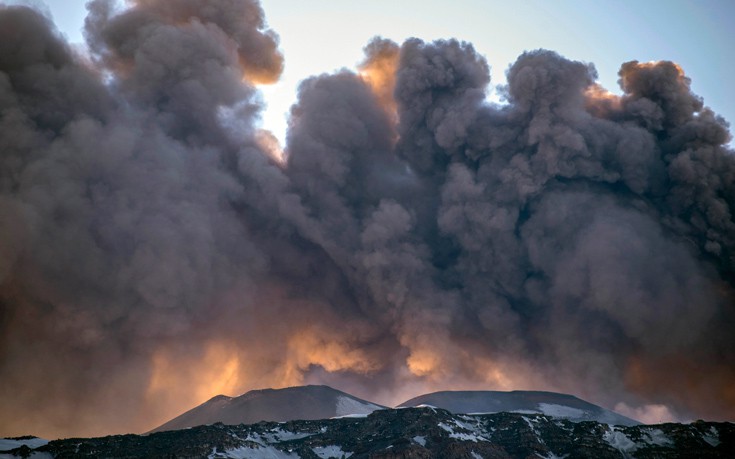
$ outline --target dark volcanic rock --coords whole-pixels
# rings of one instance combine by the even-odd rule
[[[54,457],[177,458],[299,458],[404,459],[415,458],[450,459],[555,457],[576,458],[730,458],[735,457],[735,423],[698,422],[691,424],[616,426],[594,422],[574,422],[537,414],[503,413],[476,415],[455,415],[445,410],[428,408],[381,409],[365,417],[294,421],[280,423],[264,422],[256,424],[231,426],[220,424],[142,435],[123,435],[100,438],[56,440],[33,451],[48,453]]]

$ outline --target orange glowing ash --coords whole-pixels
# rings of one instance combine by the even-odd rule
[[[376,96],[381,106],[390,117],[394,124],[397,123],[397,106],[393,95],[396,83],[396,74],[399,58],[399,49],[396,44],[386,40],[374,40],[366,49],[367,57],[359,67],[359,73],[361,77],[371,89]]]

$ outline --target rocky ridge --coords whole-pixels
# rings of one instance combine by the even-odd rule
[[[379,410],[367,415],[330,419],[231,425],[217,424],[144,435],[120,435],[97,438],[56,440],[34,449],[25,448],[6,452],[8,458],[25,456],[62,458],[79,457],[156,458],[238,458],[315,459],[338,458],[365,459],[434,458],[440,459],[519,458],[666,458],[735,458],[735,424],[697,421],[691,424],[675,424],[616,426],[592,421],[574,422],[541,414],[505,413],[466,415],[430,407]]]

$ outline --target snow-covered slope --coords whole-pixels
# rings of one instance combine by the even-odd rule
[[[264,421],[280,421],[325,419],[354,414],[367,414],[384,407],[358,398],[327,386],[310,385],[280,389],[267,389],[250,391],[238,397],[217,396],[156,428],[152,432],[183,429],[184,428],[221,422],[225,424],[248,424]]]
[[[221,459],[320,459],[337,458],[365,459],[429,458],[442,459],[512,458],[591,458],[600,459],[643,458],[673,459],[690,458],[722,458],[731,459],[735,457],[735,424],[697,421],[691,424],[671,424],[628,426],[614,426],[593,422],[577,423],[540,414],[502,413],[477,415],[453,414],[438,408],[379,409],[365,417],[234,425],[215,424],[176,431],[161,432],[143,436],[122,435],[85,439],[77,438],[53,441],[34,450],[17,450],[6,452],[9,458],[32,457],[103,457],[156,458],[183,457]]]
[[[413,407],[421,405],[428,405],[442,408],[454,413],[495,413],[499,412],[534,413],[543,414],[557,418],[567,419],[574,422],[593,421],[608,424],[631,426],[640,425],[637,421],[570,395],[550,392],[536,391],[514,391],[510,392],[492,391],[443,391],[420,396],[402,403],[399,407]]]

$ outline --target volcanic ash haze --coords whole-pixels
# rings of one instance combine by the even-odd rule
[[[571,393],[634,417],[653,412],[682,418],[735,419],[735,161],[726,124],[691,93],[685,72],[672,62],[626,62],[619,71],[623,96],[612,95],[596,84],[595,67],[542,50],[524,53],[508,70],[507,105],[488,104],[489,66],[470,44],[450,40],[427,43],[413,38],[400,45],[378,38],[368,45],[360,74],[345,71],[304,80],[293,108],[283,157],[255,126],[261,104],[255,84],[276,80],[283,66],[276,34],[268,29],[256,0],[135,0],[124,7],[111,0],[91,0],[85,29],[91,57],[78,56],[43,15],[26,7],[0,6],[0,407],[1,435],[35,434],[50,437],[145,431],[219,393],[237,395],[250,389],[312,383],[328,384],[380,403],[391,404],[433,389],[542,389]]]

